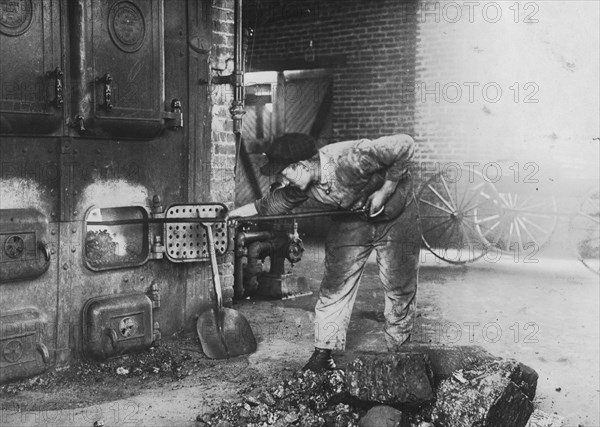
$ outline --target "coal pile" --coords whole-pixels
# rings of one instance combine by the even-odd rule
[[[224,402],[212,412],[198,415],[196,419],[198,426],[207,427],[328,427],[384,427],[388,426],[413,427],[433,427],[416,412],[398,410],[389,406],[383,406],[375,402],[370,402],[358,399],[352,396],[348,388],[348,379],[343,369],[329,372],[317,373],[310,371],[294,373],[293,377],[269,388],[257,388],[245,394],[241,402]]]
[[[258,388],[243,391],[241,402],[224,402],[212,412],[198,415],[197,420],[200,426],[207,427],[326,426],[337,427],[435,427],[473,426],[484,427],[525,427],[532,413],[538,374],[532,369],[516,361],[496,358],[480,349],[420,347],[402,354],[361,354],[344,369],[317,374],[310,371],[293,373],[292,378],[269,388]]]
[[[358,420],[365,411],[354,407],[344,402],[349,397],[346,386],[344,370],[337,370],[318,374],[311,371],[301,372],[296,372],[291,379],[282,382],[270,388],[256,388],[243,397],[243,401],[235,403],[225,402],[218,407],[214,412],[199,415],[197,421],[203,426],[237,427],[238,426],[255,427],[267,425],[281,427],[294,425],[311,427],[326,426],[358,426]]]

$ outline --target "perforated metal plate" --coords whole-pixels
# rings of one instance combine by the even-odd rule
[[[208,240],[205,226],[197,221],[188,223],[166,223],[164,232],[165,238],[165,252],[169,260],[173,262],[188,262],[209,261]],[[223,204],[212,203],[214,204],[174,205],[166,210],[165,218],[188,218],[197,220],[199,218],[222,218],[225,214],[227,209]],[[226,252],[229,240],[228,229],[225,223],[212,223],[213,234],[216,254],[221,255]]]

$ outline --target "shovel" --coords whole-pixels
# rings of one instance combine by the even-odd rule
[[[200,315],[197,321],[197,333],[206,356],[212,359],[226,359],[255,352],[257,348],[256,340],[247,319],[241,314],[235,310],[223,307],[220,279],[218,270],[211,223],[203,223],[207,230],[208,246],[213,279],[213,283],[217,301],[216,307],[211,308]]]

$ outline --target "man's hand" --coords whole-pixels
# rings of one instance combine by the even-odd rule
[[[233,210],[228,213],[228,219],[238,218],[243,217],[248,217],[257,215],[258,213],[254,204],[255,203],[250,203]]]
[[[385,206],[385,204],[389,199],[393,193],[396,187],[396,183],[386,180],[380,189],[372,193],[368,198],[365,204],[365,209],[369,214],[371,216],[375,216],[382,212]]]
[[[380,213],[381,213],[389,197],[386,192],[379,190],[370,195],[365,205],[365,211],[367,211],[370,216],[375,216]]]

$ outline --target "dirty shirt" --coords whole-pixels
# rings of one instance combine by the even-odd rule
[[[398,134],[379,138],[374,140],[364,139],[340,142],[324,146],[319,150],[320,172],[320,179],[318,183],[313,183],[304,191],[290,185],[274,190],[255,202],[255,206],[259,215],[275,215],[289,212],[311,198],[326,205],[347,210],[353,210],[361,208],[369,196],[383,185],[384,181],[388,180],[397,185],[401,181],[408,176],[408,168],[414,153],[414,143],[409,135]],[[386,203],[386,211],[390,210]]]

